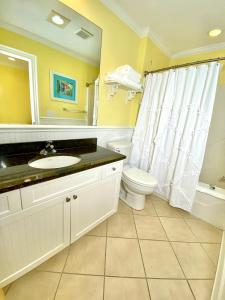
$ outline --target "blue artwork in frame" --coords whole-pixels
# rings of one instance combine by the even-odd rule
[[[51,72],[51,95],[52,99],[76,104],[78,103],[77,96],[77,80],[73,78],[69,77],[65,75],[54,72]]]

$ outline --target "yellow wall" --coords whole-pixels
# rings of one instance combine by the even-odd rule
[[[148,71],[169,66],[169,57],[164,54],[149,38],[143,38],[142,40],[141,38],[139,59],[140,71],[143,72],[146,70]]]
[[[170,60],[166,60],[161,52],[148,38],[146,43],[147,47],[144,46],[145,42],[133,31],[98,0],[62,0],[60,1],[69,6],[79,13],[87,18],[103,29],[100,76],[100,99],[99,110],[98,125],[133,126],[134,126],[136,118],[140,96],[131,101],[126,104],[126,96],[127,92],[121,91],[111,100],[107,99],[107,88],[104,84],[104,78],[107,72],[111,71],[121,65],[128,64],[134,68],[142,72],[147,65],[147,64],[151,58],[155,66],[160,65],[168,64]],[[162,64],[161,57],[163,57],[163,62]],[[144,59],[146,55],[148,59]]]
[[[1,77],[0,84],[0,123],[26,124],[31,124],[30,102],[29,87],[29,78],[28,69],[22,69],[17,67],[17,68],[2,64],[0,64],[0,79]]]
[[[86,99],[86,91],[85,84],[94,80],[98,77],[99,69],[92,65],[84,62],[66,54],[49,47],[43,44],[4,29],[0,27],[0,43],[35,55],[37,56],[38,78],[38,88],[39,98],[40,116],[47,116],[47,112],[51,111],[55,112],[57,117],[74,117],[83,118],[85,114],[77,114],[65,112],[62,108],[64,107],[75,110],[84,110]],[[78,80],[78,104],[73,104],[52,100],[50,94],[50,70],[69,76]]]
[[[138,68],[139,72],[144,73],[144,71],[148,71],[156,69],[165,67],[169,65],[169,57],[164,54],[149,38],[145,37],[140,40],[139,48],[138,63]],[[136,101],[132,101],[132,107],[130,117],[130,125],[135,126],[137,116],[141,98],[141,94],[138,100]]]

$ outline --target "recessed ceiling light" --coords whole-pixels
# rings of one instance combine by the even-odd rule
[[[51,23],[61,28],[61,29],[66,27],[70,21],[69,19],[57,12],[53,10],[52,10],[48,16],[47,20]]]
[[[17,60],[13,57],[8,57],[8,60],[13,61]]]
[[[51,18],[54,23],[58,25],[63,25],[64,23],[63,17],[62,19],[61,16],[57,15],[53,15],[55,16],[51,16],[53,17]]]
[[[216,29],[212,29],[214,30],[209,31],[209,33],[208,33],[210,37],[215,37],[219,36],[222,32],[222,30],[218,28]]]

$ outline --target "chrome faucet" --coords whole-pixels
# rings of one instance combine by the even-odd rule
[[[45,156],[49,154],[50,153],[56,153],[56,149],[55,151],[53,143],[52,141],[48,141],[45,146],[45,148],[40,151],[40,155],[44,155]]]

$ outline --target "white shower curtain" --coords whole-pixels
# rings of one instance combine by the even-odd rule
[[[190,212],[192,206],[204,156],[209,127],[211,119],[217,86],[220,64],[213,62],[212,63],[166,71],[165,72],[149,74],[146,79],[146,85],[132,141],[132,149],[130,161],[130,165],[138,167],[151,173],[158,181],[156,192],[168,200],[172,206],[181,208]]]

